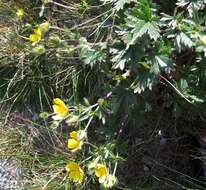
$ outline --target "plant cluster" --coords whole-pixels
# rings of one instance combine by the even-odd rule
[[[50,114],[45,112],[41,114],[42,118],[46,119],[50,116],[52,116],[53,121],[52,125],[58,127],[64,121],[67,125],[71,125],[77,128],[83,121],[89,119],[84,129],[85,130],[76,130],[70,132],[67,144],[67,148],[73,153],[75,153],[82,149],[84,144],[91,146],[95,150],[89,150],[90,155],[86,154],[87,158],[81,161],[85,169],[87,165],[88,175],[92,176],[94,173],[97,178],[100,184],[101,184],[101,188],[105,189],[109,189],[117,184],[117,179],[115,176],[117,165],[118,157],[116,157],[115,167],[113,172],[114,173],[110,174],[111,167],[113,162],[115,161],[112,156],[112,162],[109,162],[110,170],[106,165],[106,160],[110,160],[111,156],[109,155],[109,151],[105,149],[103,153],[94,154],[94,152],[97,152],[99,148],[89,142],[87,138],[87,131],[89,126],[99,109],[99,105],[97,104],[91,106],[86,108],[81,108],[73,107],[71,110],[60,98],[55,98],[53,101],[53,109],[54,113]],[[84,183],[83,182],[85,177],[85,173],[79,163],[71,161],[66,165],[66,170],[68,173],[70,181],[80,184]],[[95,108],[95,111],[92,111],[92,108]],[[80,162],[80,159],[77,160]]]
[[[92,0],[81,0],[77,2],[55,1],[56,0],[36,1],[26,1],[21,6],[15,7],[15,11],[4,3],[2,3],[3,9],[11,11],[7,16],[13,24],[6,26],[6,31],[1,34],[1,62],[0,74],[2,79],[0,83],[2,102],[11,102],[18,105],[35,105],[39,111],[47,111],[40,114],[45,121],[52,116],[51,128],[56,131],[63,126],[76,127],[69,132],[67,147],[73,156],[66,167],[70,181],[80,184],[87,183],[96,184],[95,175],[102,187],[108,189],[117,185],[116,171],[118,163],[128,156],[129,143],[126,134],[130,127],[136,127],[138,123],[156,120],[160,112],[167,112],[170,120],[205,121],[205,106],[206,98],[205,91],[206,65],[206,39],[205,26],[206,0],[179,0],[175,1],[141,0],[102,0],[97,2]],[[59,98],[53,100],[53,107],[49,104],[54,97],[62,97],[72,106],[68,106]],[[124,167],[121,161],[120,174]],[[54,114],[48,114],[52,107]],[[125,186],[124,182],[119,181],[120,185]],[[166,129],[161,129],[162,133],[166,133]],[[10,5],[16,4],[10,0]]]

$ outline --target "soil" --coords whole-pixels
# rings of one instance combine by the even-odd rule
[[[23,179],[22,174],[23,170],[19,168],[18,163],[16,160],[12,159],[0,159],[0,190],[21,190],[23,185]]]

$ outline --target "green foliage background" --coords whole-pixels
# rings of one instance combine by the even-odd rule
[[[206,87],[205,83],[206,75],[206,29],[205,22],[206,0],[166,0],[162,1],[156,0],[107,0],[95,1],[91,0],[71,1],[34,1],[24,0],[6,1],[0,0],[0,7],[0,98],[2,106],[9,106],[13,109],[22,109],[26,107],[32,107],[38,112],[51,110],[51,100],[55,97],[61,97],[72,105],[88,107],[98,103],[99,109],[94,113],[96,129],[90,133],[95,143],[107,147],[112,152],[118,153],[123,159],[127,159],[134,148],[129,139],[131,130],[144,130],[151,134],[145,126],[146,125],[155,123],[156,127],[153,132],[161,131],[165,136],[170,134],[171,129],[182,125],[181,120],[189,128],[179,127],[176,132],[176,137],[186,134],[194,135],[203,128],[206,117],[205,111],[206,99]],[[49,22],[51,26],[49,31],[40,43],[45,48],[45,52],[41,54],[36,53],[28,39],[34,28],[45,21]],[[137,181],[137,185],[128,183],[122,175],[127,168],[122,160],[118,172],[122,189],[130,188],[135,189],[147,187],[141,180]],[[23,20],[19,20],[16,16],[17,8],[24,8],[25,16]],[[150,179],[151,175],[144,178]]]

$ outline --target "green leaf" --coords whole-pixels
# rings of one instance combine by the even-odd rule
[[[146,72],[142,72],[144,73],[139,74],[136,79],[135,81],[137,82],[135,83],[130,87],[133,89],[134,93],[140,93],[144,91],[148,88],[150,90],[151,90],[154,83],[155,77],[156,76],[152,73]]]
[[[176,44],[179,51],[185,47],[191,48],[194,44],[193,42],[185,33],[181,32],[181,33],[177,35],[176,40]]]
[[[126,51],[130,46],[135,44],[139,38],[140,38],[144,35],[149,35],[150,39],[156,41],[157,41],[159,37],[160,39],[160,30],[158,26],[155,22],[151,22],[145,23],[145,21],[141,20],[135,25],[135,27],[131,32],[133,35],[131,40],[127,45]]]
[[[155,22],[150,22],[148,23],[144,26],[147,30],[148,35],[149,33],[150,38],[154,40],[155,41],[157,41],[158,38],[160,38],[160,30],[158,26]]]
[[[118,54],[114,56],[112,60],[113,64],[114,63],[113,67],[114,69],[118,69],[119,67],[120,70],[124,70],[125,66],[125,65],[127,61],[126,57],[124,55],[125,51],[123,50],[116,53]]]
[[[170,73],[173,68],[173,66],[170,59],[168,57],[161,55],[159,56],[155,56],[155,58],[160,68],[161,69],[165,71],[166,73]]]
[[[135,26],[135,27],[131,32],[133,35],[131,40],[128,44],[126,49],[128,49],[130,46],[131,45],[135,44],[138,38],[142,37],[142,35],[146,33],[146,31],[144,27],[145,23],[146,22],[142,20],[138,22]]]
[[[117,0],[117,2],[115,4],[115,9],[118,11],[122,9],[123,9],[125,4],[128,4],[132,1],[130,0]]]
[[[149,0],[140,0],[138,5],[134,12],[136,16],[137,16],[141,19],[146,21],[147,22],[151,21],[153,17],[152,10],[148,1]]]

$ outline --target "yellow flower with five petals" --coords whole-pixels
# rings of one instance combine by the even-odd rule
[[[103,164],[97,164],[95,170],[95,174],[99,179],[99,183],[104,183],[107,178],[107,177],[109,173],[107,167]]]
[[[76,163],[74,162],[70,162],[66,165],[66,169],[69,173],[69,176],[70,180],[76,183],[82,183],[82,182],[84,178],[84,173],[80,166]]]
[[[57,98],[56,97],[53,101],[53,107],[52,105],[54,112],[55,115],[52,117],[53,119],[59,121],[57,120],[61,120],[65,118],[69,113],[69,109],[66,105],[61,99]]]
[[[78,131],[72,131],[70,134],[70,138],[68,140],[67,146],[70,151],[74,152],[81,149],[83,144],[83,139],[86,135],[84,131],[80,130]]]

